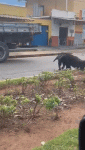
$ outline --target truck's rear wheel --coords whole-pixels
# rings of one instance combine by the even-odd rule
[[[9,55],[9,50],[6,44],[0,41],[0,62],[2,62],[6,61]]]

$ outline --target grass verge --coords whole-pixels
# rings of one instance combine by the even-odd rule
[[[72,129],[70,130],[69,130],[63,133],[63,134],[56,138],[50,141],[49,141],[43,146],[36,148],[32,149],[35,150],[78,150],[78,129]]]
[[[72,76],[72,71],[68,70],[66,71],[62,71],[60,72],[56,71],[55,73],[49,72],[43,72],[37,76],[31,77],[28,78],[24,77],[17,79],[7,79],[3,81],[0,81],[0,89],[6,88],[12,85],[24,85],[31,84],[36,83],[34,84],[39,84],[39,82],[46,81],[54,79],[59,79],[62,75],[64,77],[71,76]],[[67,76],[66,75],[67,73]]]

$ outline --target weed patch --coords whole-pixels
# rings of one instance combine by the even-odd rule
[[[8,79],[4,81],[0,81],[0,90],[1,88],[3,92],[0,97],[0,119],[1,125],[0,123],[1,128],[7,125],[7,129],[9,127],[9,123],[11,123],[10,127],[11,125],[12,127],[12,122],[14,126],[23,126],[23,124],[27,124],[26,125],[31,121],[31,122],[35,119],[40,116],[44,116],[42,114],[43,109],[46,113],[48,110],[48,114],[50,114],[50,120],[52,116],[53,117],[55,111],[55,117],[56,119],[59,118],[59,110],[63,110],[65,108],[69,108],[71,104],[72,104],[79,101],[84,101],[85,97],[85,91],[84,93],[85,85],[85,79],[78,80],[75,80],[74,75],[74,74],[78,74],[82,73],[77,70],[78,71],[65,70],[67,71],[57,71],[53,73],[49,72],[44,72],[36,76],[29,78],[25,78],[25,77],[18,79],[12,79],[14,80]],[[3,126],[2,124],[3,121]]]
[[[51,141],[47,142],[44,146],[37,148],[32,149],[35,150],[78,150],[79,149],[78,146],[78,129],[71,129],[73,130],[68,130],[68,131],[63,133],[63,134],[56,138]]]

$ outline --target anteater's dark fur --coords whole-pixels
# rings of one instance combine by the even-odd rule
[[[71,66],[75,68],[78,68],[83,70],[85,66],[85,61],[84,61],[80,59],[76,56],[74,56],[71,54],[67,53],[63,53],[63,54],[60,55],[60,53],[54,60],[54,62],[57,58],[58,60],[59,71],[61,68],[60,69],[62,63],[63,65],[62,69],[64,69],[65,65],[67,69],[68,68],[71,68]]]
[[[58,55],[53,61],[53,62],[58,59],[58,62],[59,70],[61,70],[61,63],[63,66],[62,68],[63,70],[66,65],[66,68],[71,68],[69,64],[68,64],[64,61],[64,57],[62,56],[69,57],[67,56],[72,54],[69,53],[62,53],[58,54]]]

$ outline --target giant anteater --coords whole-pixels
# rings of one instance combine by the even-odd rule
[[[66,70],[67,68],[71,68],[69,64],[67,64],[67,60],[66,58],[64,62],[64,58],[66,57],[67,59],[69,54],[70,56],[70,53],[62,53],[58,54],[58,55],[53,61],[53,62],[58,59],[58,66],[60,71],[61,69],[61,63],[63,65],[62,68],[63,70],[66,65]],[[65,57],[63,57],[64,55]]]
[[[63,68],[64,70],[65,65],[66,67],[67,68],[71,68],[71,66],[75,68],[78,68],[83,70],[85,66],[85,61],[84,61],[80,59],[76,56],[74,56],[71,54],[67,53],[63,53],[62,55],[62,52],[60,56],[60,54],[55,58],[53,62],[57,59],[58,59],[58,62],[59,70],[61,70],[61,64],[63,64],[62,70]]]

